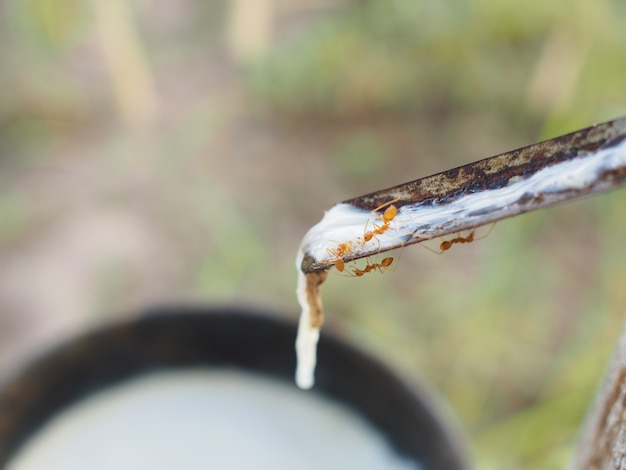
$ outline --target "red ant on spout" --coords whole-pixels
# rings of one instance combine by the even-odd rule
[[[326,250],[331,257],[328,262],[334,265],[339,272],[343,272],[345,268],[345,263],[343,259],[344,256],[350,256],[353,252],[353,241],[348,241],[344,243],[340,243],[335,249],[327,248]]]
[[[440,254],[448,250],[455,244],[472,243],[474,239],[475,230],[472,230],[469,235],[465,237],[461,236],[454,238],[450,240],[445,240],[441,242],[440,247]]]
[[[428,246],[424,245],[423,246],[431,251],[433,251],[438,254],[441,254],[450,249],[456,244],[461,244],[470,243],[474,241],[482,239],[488,236],[496,223],[494,223],[485,234],[479,237],[475,237],[476,229],[471,230],[469,234],[465,236],[461,235],[458,236],[449,240],[444,240],[440,243],[439,247],[439,251],[434,250]]]
[[[393,263],[394,259],[393,257],[386,257],[379,263],[367,264],[364,269],[354,269],[353,272],[355,276],[360,277],[367,273],[368,273],[374,270],[378,270],[382,273],[390,270],[389,267]]]
[[[390,227],[390,223],[396,216],[398,211],[397,207],[393,203],[398,201],[401,197],[398,197],[381,205],[372,211],[372,214],[382,220],[383,225],[373,224],[374,230],[369,231],[365,230],[362,239],[359,239],[359,244],[362,246],[373,238],[386,232]],[[388,205],[382,215],[378,214],[378,212]]]

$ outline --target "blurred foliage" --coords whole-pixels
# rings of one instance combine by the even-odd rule
[[[626,68],[624,27],[626,19],[618,1],[604,0],[590,6],[588,2],[535,2],[531,4],[510,0],[495,3],[477,0],[454,0],[443,2],[420,0],[365,1],[353,3],[340,14],[333,16],[292,41],[287,41],[253,69],[251,85],[258,95],[279,111],[296,114],[345,117],[381,113],[409,113],[433,116],[478,111],[505,115],[523,122],[529,117],[554,113],[564,126],[568,116],[589,119],[601,109],[607,118],[625,107],[626,93],[623,84]]]

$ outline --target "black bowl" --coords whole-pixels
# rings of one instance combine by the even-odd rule
[[[233,368],[273,378],[290,387],[297,388],[293,383],[295,364],[294,344],[296,329],[295,324],[257,311],[238,308],[182,308],[154,308],[138,319],[103,328],[70,341],[46,355],[4,385],[0,391],[0,467],[11,460],[31,437],[62,410],[95,393],[150,372],[191,368]],[[451,470],[469,468],[468,460],[457,435],[442,418],[432,397],[423,387],[408,387],[379,362],[327,334],[323,334],[320,341],[314,390],[297,392],[328,399],[358,413],[377,430],[381,432],[398,455],[418,463],[422,468]]]

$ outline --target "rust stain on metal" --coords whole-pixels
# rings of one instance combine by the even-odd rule
[[[619,168],[621,169],[608,170],[600,176],[600,180],[604,181],[612,185],[618,185],[622,184],[626,182],[626,168]]]
[[[372,210],[390,200],[399,198],[395,205],[399,207],[409,204],[430,202],[440,204],[446,204],[468,194],[505,187],[514,179],[526,179],[544,168],[594,152],[606,145],[614,145],[626,137],[626,119],[618,119],[606,123],[594,126],[539,143],[531,145],[410,182],[348,200],[344,202],[366,210]],[[624,179],[624,174],[607,175],[607,178]]]

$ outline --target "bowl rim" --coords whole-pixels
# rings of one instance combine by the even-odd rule
[[[296,323],[276,314],[254,307],[161,306],[145,310],[141,315],[100,327],[65,341],[25,366],[0,386],[0,467],[4,466],[40,427],[65,408],[93,393],[146,373],[192,367],[226,367],[250,371],[291,383],[294,388]],[[461,435],[442,408],[441,402],[423,381],[408,385],[380,361],[327,332],[323,332],[320,339],[315,387],[301,393],[321,395],[352,409],[383,434],[398,454],[420,462],[425,468],[444,469],[469,469],[466,447]]]

